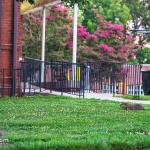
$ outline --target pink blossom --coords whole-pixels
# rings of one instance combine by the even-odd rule
[[[39,23],[41,23],[42,22],[40,18],[36,18],[36,22]]]
[[[50,21],[52,21],[54,18],[55,17],[51,15],[53,14],[48,14],[48,16],[46,16],[46,19]]]
[[[128,41],[133,41],[133,36],[132,35],[128,35],[127,37]]]
[[[123,47],[122,48],[118,50],[118,51],[122,53],[126,53],[126,49],[127,48]]]
[[[94,41],[94,42],[97,41],[97,36],[95,34],[91,34],[91,36],[90,34],[88,39]]]
[[[110,24],[109,27],[109,29],[116,30],[123,30],[123,25],[117,24]]]
[[[89,35],[89,32],[87,32],[85,27],[80,25],[78,27],[78,37],[85,39],[87,39]]]
[[[107,31],[105,31],[97,30],[96,33],[97,36],[106,38],[107,37],[111,34]]]
[[[71,41],[69,41],[68,46],[68,48],[72,49],[73,47],[73,42]]]
[[[118,32],[117,35],[119,37],[123,37],[121,38],[125,37],[125,34],[122,32]]]
[[[112,48],[110,47],[106,44],[99,44],[101,45],[97,46],[105,52],[112,52]]]

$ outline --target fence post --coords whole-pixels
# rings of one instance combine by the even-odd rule
[[[61,94],[63,97],[63,62],[61,62],[61,66],[60,75],[60,80],[61,90]]]
[[[83,98],[85,98],[85,75],[86,69],[84,65],[83,66]]]
[[[113,78],[113,96],[117,95],[116,94],[116,90],[115,83],[114,75],[112,76]]]
[[[2,70],[3,74],[3,87],[2,96],[4,96],[5,90],[4,92],[5,88],[4,85],[5,87],[5,81],[4,77],[5,73],[4,74],[4,69]]]

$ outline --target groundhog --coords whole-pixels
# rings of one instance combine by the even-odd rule
[[[130,103],[126,102],[127,103],[123,102],[125,103],[121,103],[120,106],[122,108],[125,110],[144,110],[144,106],[140,104],[132,103]]]

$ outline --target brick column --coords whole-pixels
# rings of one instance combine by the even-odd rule
[[[5,96],[11,96],[12,94],[12,78],[13,60],[13,43],[14,25],[14,0],[2,0],[2,7],[1,24],[1,34],[0,32],[1,40],[1,46],[0,59],[1,69],[5,69],[4,70],[0,75],[0,81],[2,87],[3,85],[2,95]],[[17,42],[17,53],[16,60],[17,68],[19,68],[19,58],[21,55],[21,37],[18,37]],[[19,24],[18,31],[19,33],[20,31],[20,22]],[[18,20],[20,20],[20,16],[18,13]],[[18,12],[20,8],[18,6]],[[19,34],[18,34],[19,36],[21,35]],[[3,79],[1,78],[4,77]],[[3,77],[2,75],[3,73]]]

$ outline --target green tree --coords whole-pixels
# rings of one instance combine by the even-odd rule
[[[139,49],[137,55],[137,59],[138,63],[143,64],[150,64],[150,48],[142,48],[144,49]]]
[[[46,25],[46,60],[69,60],[71,55],[71,52],[68,47],[69,36],[69,32],[71,29],[72,23],[72,19],[69,15],[69,9],[66,7],[62,6],[52,6],[54,7],[47,8]],[[39,13],[35,13],[26,15],[24,16],[23,25],[23,30],[24,28],[23,35],[23,48],[25,56],[37,58],[40,58],[41,54],[41,38],[42,32],[41,34],[42,23],[41,25],[42,19],[42,14],[40,11]]]
[[[150,27],[150,1],[148,0],[123,0],[123,2],[127,5],[130,10],[131,16],[132,16],[133,28],[136,29],[140,29],[138,28],[142,27],[146,29]]]
[[[106,20],[111,20],[113,23],[126,24],[128,20],[130,20],[131,17],[130,16],[129,10],[125,3],[123,3],[123,0],[62,0],[63,2],[67,4],[69,3],[72,8],[75,2],[78,2],[79,6],[79,19],[82,24],[87,27],[88,31],[93,32],[96,30],[97,26],[97,24],[94,17],[92,12],[90,11],[94,8],[98,10],[99,14],[100,14],[105,17]],[[22,1],[27,1],[31,3],[34,3],[35,0],[19,0],[17,1],[24,2]]]
[[[17,0],[18,2],[22,2],[27,1],[32,4],[36,1],[34,0]]]
[[[86,4],[81,8],[83,17],[83,25],[85,25],[88,29],[88,31],[94,32],[98,25],[94,18],[93,13],[90,12],[94,9],[93,8],[98,10],[99,14],[100,14],[105,17],[106,20],[109,20],[113,22],[114,23],[122,24],[126,24],[131,18],[129,9],[128,8],[125,3],[124,4],[122,0],[93,0]]]

